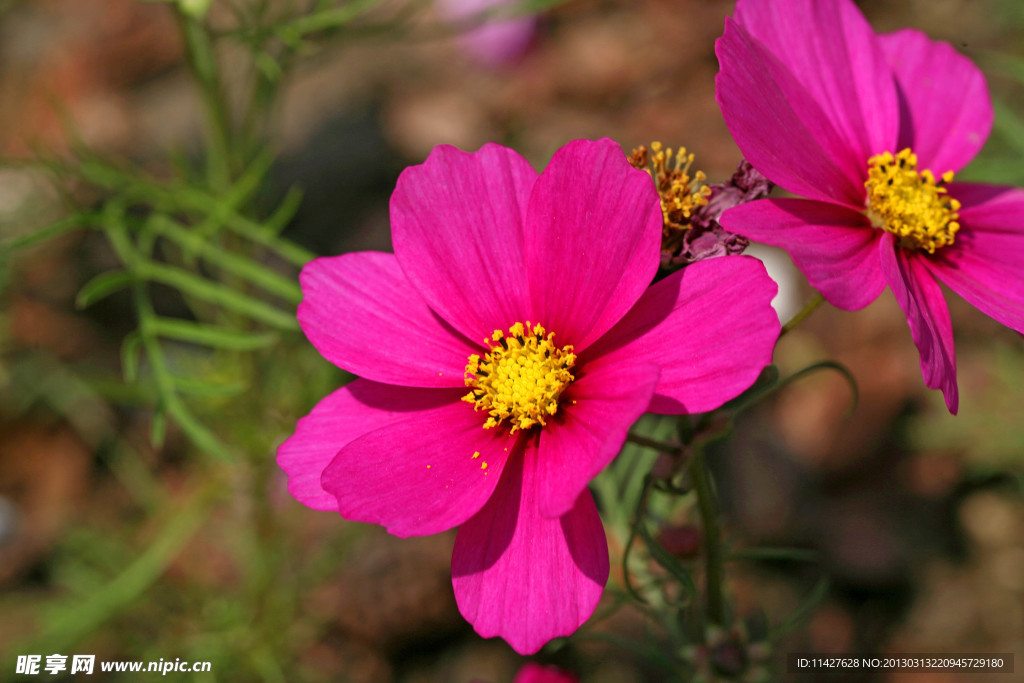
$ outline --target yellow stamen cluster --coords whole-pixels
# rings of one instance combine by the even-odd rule
[[[890,151],[869,158],[869,175],[865,185],[867,189],[866,213],[874,225],[895,234],[899,239],[900,246],[925,250],[931,255],[937,249],[953,243],[955,234],[960,227],[957,221],[960,203],[950,196],[943,185],[953,180],[953,171],[946,171],[938,182],[930,170],[917,171],[917,156],[908,147],[894,156]]]
[[[688,153],[685,147],[681,147],[673,154],[673,148],[664,148],[660,142],[651,142],[650,153],[644,145],[634,149],[629,157],[630,163],[636,168],[647,171],[653,177],[660,197],[665,237],[691,228],[690,219],[697,208],[707,204],[712,191],[710,187],[704,184],[707,175],[698,169],[691,178],[689,172],[695,157],[692,153]]]
[[[508,333],[497,330],[484,342],[491,350],[482,358],[476,354],[470,355],[465,371],[465,383],[472,390],[462,399],[489,414],[483,426],[488,430],[508,419],[512,433],[538,424],[544,427],[546,419],[557,412],[559,397],[574,378],[571,372],[576,360],[571,344],[560,348],[553,343],[554,333],[548,333],[540,324],[532,325],[528,320],[525,325],[518,322],[511,326]]]

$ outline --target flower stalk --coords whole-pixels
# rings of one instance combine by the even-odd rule
[[[683,450],[682,446],[677,444],[669,443],[647,437],[634,433],[628,433],[625,441],[666,454],[676,456],[681,454]]]
[[[800,311],[783,326],[781,331],[780,336],[784,335],[799,325],[807,318],[823,303],[824,299],[820,292],[816,292],[814,296],[808,301]]]
[[[713,482],[707,466],[703,449],[698,446],[694,450],[689,467],[691,481],[697,496],[698,508],[703,523],[703,548],[704,552],[707,612],[707,619],[712,624],[724,626],[725,602],[723,589],[724,569],[724,558],[719,520],[719,512]]]
[[[207,177],[210,187],[216,191],[226,190],[231,184],[233,160],[231,121],[212,43],[201,20],[178,7],[177,16],[186,50],[187,60],[200,87],[207,118]]]

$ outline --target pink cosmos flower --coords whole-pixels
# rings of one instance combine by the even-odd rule
[[[501,636],[522,654],[536,652],[548,639],[573,633],[593,612],[608,577],[609,557],[603,528],[587,483],[617,455],[631,425],[643,412],[674,413],[709,411],[746,389],[770,360],[780,326],[769,304],[777,289],[758,261],[742,255],[697,263],[648,288],[658,267],[662,220],[658,197],[649,176],[631,167],[617,144],[607,140],[572,142],[559,150],[541,175],[512,150],[491,143],[471,155],[449,146],[436,147],[424,164],[407,169],[399,179],[390,205],[394,254],[363,252],[313,260],[300,274],[304,298],[297,315],[306,336],[327,359],[361,377],[323,399],[278,449],[278,463],[289,476],[289,493],[310,508],[338,511],[345,519],[380,524],[399,537],[432,534],[459,526],[452,562],[454,592],[460,611],[482,637]]]
[[[740,0],[716,47],[721,68],[717,78],[717,98],[730,131],[747,159],[777,185],[808,199],[765,199],[730,209],[720,219],[725,229],[787,250],[813,286],[835,307],[856,311],[874,300],[888,284],[906,315],[927,386],[941,389],[950,412],[957,413],[958,401],[953,337],[949,313],[938,282],[944,283],[985,314],[1018,331],[1024,331],[1024,192],[1015,188],[952,181],[952,177],[976,155],[988,136],[993,116],[985,79],[975,66],[946,43],[932,41],[916,29],[876,35],[852,0]]]

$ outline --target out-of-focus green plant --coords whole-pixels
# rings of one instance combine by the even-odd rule
[[[1020,406],[1024,403],[1024,360],[1019,349],[1004,343],[979,349],[972,349],[963,354],[962,365],[969,369],[975,380],[962,386],[965,408],[955,421],[937,418],[937,413],[924,413],[913,420],[909,435],[915,447],[926,452],[962,453],[968,474],[979,480],[1003,473],[1024,474],[1024,436],[1019,425]]]
[[[5,240],[4,251],[16,252],[81,227],[104,233],[122,265],[99,275],[82,287],[76,302],[83,309],[120,290],[129,289],[139,327],[124,340],[122,359],[125,380],[142,383],[154,400],[153,441],[161,444],[169,418],[184,432],[199,452],[221,460],[230,460],[232,448],[197,416],[196,403],[245,391],[249,383],[199,370],[203,363],[183,362],[183,345],[205,348],[222,358],[296,342],[298,326],[293,312],[301,297],[296,270],[315,255],[279,235],[301,203],[301,192],[293,187],[269,216],[254,209],[275,158],[267,143],[280,87],[296,58],[338,38],[398,36],[410,28],[430,4],[417,0],[395,4],[372,0],[303,3],[225,2],[234,22],[228,27],[209,25],[210,0],[162,0],[177,17],[187,59],[204,106],[206,139],[201,170],[179,163],[158,177],[128,162],[107,160],[79,143],[70,162],[43,158],[36,163],[49,171],[59,188],[75,183],[79,194],[95,198],[87,207],[73,205],[69,214],[37,230]],[[244,47],[248,58],[244,78],[228,87],[216,57],[221,42]],[[155,312],[151,295],[152,283],[179,291],[192,313],[188,318],[166,317]],[[527,0],[502,9],[503,14],[533,13],[561,0]],[[425,37],[466,28],[442,23],[414,29]],[[486,21],[489,12],[472,21]]]
[[[1024,184],[1024,165],[1020,162],[1024,154],[1024,119],[1019,108],[1006,99],[995,97],[993,103],[995,118],[991,136],[981,155],[964,170],[963,179],[968,180],[1020,186]],[[1024,97],[1024,55],[1016,55],[998,52],[984,52],[980,57],[981,64],[992,73],[997,74],[1014,85],[1020,93],[1019,97]]]
[[[53,590],[42,600],[13,595],[0,598],[0,610],[28,624],[22,642],[5,644],[5,653],[76,651],[76,646],[109,628],[118,634],[118,657],[156,660],[170,656],[214,662],[214,671],[188,680],[290,680],[284,672],[302,670],[295,658],[319,639],[323,624],[301,613],[303,595],[335,571],[355,527],[341,526],[313,556],[285,531],[289,515],[273,508],[284,494],[273,459],[274,444],[315,401],[346,379],[310,349],[300,334],[294,311],[301,298],[297,272],[314,254],[280,235],[300,206],[303,194],[293,187],[271,211],[264,210],[275,155],[269,142],[282,84],[300,57],[345,40],[448,35],[466,27],[423,24],[420,17],[430,4],[419,0],[397,3],[368,0],[265,1],[157,0],[173,12],[203,109],[205,138],[199,163],[172,159],[152,164],[110,159],[75,140],[70,157],[58,159],[42,150],[34,161],[7,162],[21,174],[47,174],[65,205],[65,214],[43,223],[20,216],[0,216],[0,296],[25,255],[68,232],[86,230],[103,235],[119,263],[86,283],[77,294],[76,305],[85,309],[114,294],[129,302],[137,326],[122,342],[123,382],[41,352],[7,346],[0,310],[0,419],[10,420],[43,410],[73,427],[127,491],[141,514],[134,524],[95,525],[86,520],[60,540],[51,561]],[[184,476],[172,493],[130,437],[120,434],[110,402],[151,408],[151,441],[159,447],[171,427],[189,439]],[[167,573],[191,544],[207,542],[222,532],[218,549],[239,577],[226,585],[210,586],[188,574],[172,580]],[[226,46],[246,56],[242,76],[226,80],[219,57]],[[171,315],[156,300],[157,289],[172,290],[186,307]],[[535,10],[554,2],[523,2],[514,11]]]

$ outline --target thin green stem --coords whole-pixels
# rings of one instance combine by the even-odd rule
[[[648,605],[648,600],[639,594],[632,582],[632,569],[630,561],[631,551],[635,541],[639,535],[639,527],[643,523],[643,518],[647,503],[647,499],[651,488],[651,478],[648,474],[644,479],[643,487],[636,510],[634,519],[630,527],[630,532],[624,547],[622,558],[622,566],[624,586],[628,594],[639,603]]]
[[[782,328],[780,336],[784,335],[796,327],[801,323],[823,303],[824,297],[817,291],[815,294],[794,317],[785,324]]]
[[[293,312],[283,311],[258,299],[239,293],[221,284],[201,278],[187,271],[152,261],[142,260],[134,265],[133,272],[140,278],[162,283],[205,302],[220,306],[280,330],[293,331],[299,328]]]
[[[217,348],[236,351],[248,351],[268,347],[280,338],[274,332],[260,333],[249,331],[236,331],[213,325],[209,325],[175,318],[153,317],[150,328],[155,336]]]
[[[301,267],[314,258],[316,254],[277,234],[283,226],[279,223],[264,225],[243,215],[227,201],[222,200],[218,194],[184,184],[167,187],[140,172],[130,173],[96,162],[82,162],[78,168],[80,175],[87,181],[108,189],[118,191],[121,197],[137,197],[143,201],[163,204],[166,211],[198,212],[204,216],[218,216],[228,230],[242,237],[274,251],[285,260]],[[107,225],[103,216],[90,217],[82,214],[82,219],[86,225],[94,224],[99,227]],[[281,221],[282,217],[276,216],[274,221]],[[240,195],[239,203],[245,198]],[[298,207],[293,205],[288,211]]]
[[[680,445],[668,443],[633,433],[627,433],[626,441],[632,443],[664,453],[671,455],[679,455],[683,450]]]
[[[163,410],[174,419],[182,430],[199,450],[205,454],[220,460],[230,460],[230,455],[219,439],[194,417],[177,394],[172,374],[167,366],[157,338],[150,327],[155,315],[145,295],[141,283],[133,287],[135,303],[139,318],[142,346],[145,352],[156,383]]]
[[[690,472],[693,488],[697,495],[698,507],[703,523],[704,537],[703,541],[705,561],[707,612],[708,622],[724,627],[725,602],[723,590],[724,558],[718,512],[718,507],[711,477],[703,451],[697,448],[690,462]]]
[[[678,621],[673,611],[668,610],[664,593],[654,584],[646,562],[631,562],[631,551],[638,539],[642,539],[653,553],[652,541],[644,528],[649,494],[652,489],[652,478],[648,474],[644,479],[644,486],[626,544],[623,551],[622,564],[624,586],[628,595],[642,605],[649,606],[652,612],[661,620],[663,625],[674,641],[679,642],[681,638]],[[639,575],[641,580],[639,589],[633,582],[633,575]]]
[[[310,33],[340,28],[373,8],[378,4],[378,0],[354,0],[347,4],[306,15],[299,16],[288,23],[281,26],[279,30],[286,32],[287,42],[299,39]]]
[[[232,165],[231,119],[226,106],[226,94],[222,86],[217,62],[210,36],[202,22],[178,8],[177,15],[186,50],[187,59],[195,77],[199,84],[207,118],[208,155],[207,162],[208,179],[212,188],[216,191],[226,190],[231,185]]]
[[[214,244],[194,232],[190,232],[169,218],[158,214],[152,217],[149,225],[153,231],[175,242],[184,249],[197,254],[209,263],[260,287],[266,291],[296,305],[302,300],[302,293],[296,281],[281,276],[255,261],[229,252]]]
[[[227,229],[244,238],[273,250],[283,258],[296,265],[302,266],[317,256],[313,253],[283,237],[278,237],[276,228],[270,228],[233,211],[224,214],[224,224]],[[216,198],[202,191],[183,187],[166,196],[176,199],[187,208],[206,213],[216,212],[219,203]]]

